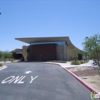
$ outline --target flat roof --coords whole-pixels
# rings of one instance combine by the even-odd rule
[[[19,48],[12,50],[11,53],[20,52],[22,52],[22,49],[17,49]]]
[[[79,50],[78,48],[73,45],[68,36],[63,37],[65,36],[61,37],[35,37],[21,38],[15,38],[15,39],[29,44],[33,42],[50,42],[54,41],[52,42],[62,41],[66,41],[68,46],[68,47],[73,48],[75,48]]]
[[[31,38],[15,38],[15,39],[26,43],[39,42],[45,42],[58,41],[68,41],[69,37],[38,37],[34,38],[30,37]]]
[[[30,37],[31,38],[15,38],[15,39],[29,44],[33,42],[51,42],[54,41],[52,42],[61,41],[66,41],[68,45],[73,45],[70,40],[69,37],[38,37],[34,38]]]

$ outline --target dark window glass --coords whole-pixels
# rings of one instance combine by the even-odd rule
[[[30,45],[34,45],[45,44],[53,44],[62,45],[66,45],[67,44],[66,41],[57,41],[55,42],[36,42],[30,43]]]

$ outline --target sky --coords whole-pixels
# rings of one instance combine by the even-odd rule
[[[100,33],[100,0],[0,0],[0,13],[1,11],[0,20],[0,46],[0,50],[5,51],[5,50],[9,51],[13,50],[17,48],[22,48],[23,45],[30,45],[23,42],[16,40],[15,39],[15,38],[32,37],[52,37],[69,36],[70,39],[73,44],[78,48],[82,50],[83,49],[82,42],[84,42],[85,37],[93,36],[94,34],[99,33]]]

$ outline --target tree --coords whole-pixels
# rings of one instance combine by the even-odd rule
[[[12,58],[12,53],[11,53],[7,51],[0,51],[0,60],[8,59]]]
[[[0,51],[0,59],[2,56],[2,51]]]
[[[85,39],[86,40],[82,43],[84,48],[84,51],[87,52],[87,56],[90,58],[92,58],[98,61],[98,65],[100,68],[100,62],[99,64],[100,56],[100,34],[95,34],[95,35]]]

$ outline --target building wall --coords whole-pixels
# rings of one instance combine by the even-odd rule
[[[27,46],[23,46],[22,49],[22,54],[25,62],[26,60],[27,62]]]
[[[57,45],[57,60],[67,60],[67,45]]]
[[[64,50],[63,45],[57,45],[57,60],[64,60]]]
[[[25,62],[27,59],[27,57],[29,61],[40,61],[55,60],[64,60],[65,61],[70,60],[74,58],[74,54],[71,52],[71,48],[70,47],[66,45],[62,45],[50,44],[41,44],[43,45],[39,45],[29,46],[29,51],[27,54],[27,46],[23,46],[22,54]],[[78,59],[78,55],[77,53],[77,57]]]
[[[79,60],[81,60],[83,59],[78,56],[82,56],[82,52],[79,50],[75,48],[73,48],[67,47],[67,60],[71,60],[76,58],[75,57]],[[72,52],[72,50],[73,50],[73,51]]]
[[[68,46],[66,52],[67,50],[67,60],[69,60],[71,56],[70,50]]]
[[[50,60],[67,60],[67,45],[63,45],[49,44],[43,44],[41,45],[29,46],[28,59],[31,61],[36,61],[37,60],[38,61],[43,60],[41,61]]]
[[[67,45],[64,45],[64,60],[67,61]]]
[[[56,50],[57,52],[56,47],[58,45],[54,44],[42,44],[40,45],[35,45],[29,46],[28,60],[29,59],[31,61],[42,61],[53,60],[57,60],[57,55]]]

